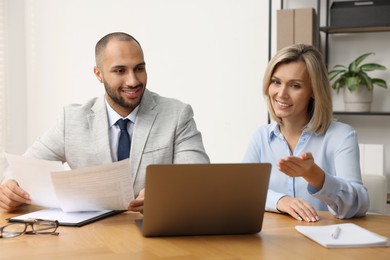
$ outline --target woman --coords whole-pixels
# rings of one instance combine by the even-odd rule
[[[338,122],[332,121],[332,111],[331,88],[321,53],[315,47],[302,44],[297,44],[282,49],[270,61],[266,70],[263,83],[263,93],[267,101],[268,109],[271,117],[275,122],[261,127],[254,133],[244,157],[244,162],[269,162],[273,164],[265,210],[286,213],[298,220],[312,222],[320,220],[316,210],[328,210],[338,218],[348,218],[365,215],[369,205],[368,193],[362,182],[360,168],[357,135],[354,129],[348,125]]]

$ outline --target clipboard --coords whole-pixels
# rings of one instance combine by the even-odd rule
[[[28,219],[36,219],[57,220],[60,226],[80,227],[105,218],[119,214],[127,210],[106,210],[96,211],[74,212],[65,212],[60,209],[55,208],[55,209],[50,208],[48,209],[44,209],[14,217],[8,219],[9,222],[22,222]]]

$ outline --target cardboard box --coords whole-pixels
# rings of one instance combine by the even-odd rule
[[[277,50],[278,50],[286,46],[292,45],[294,42],[294,10],[292,9],[285,9],[283,10],[277,10]]]
[[[277,10],[277,51],[284,47],[294,44],[303,43],[312,45],[316,45],[315,37],[316,29],[316,16],[314,8],[302,8],[300,9],[289,9]]]
[[[316,17],[314,9],[310,8],[304,8],[300,9],[295,9],[294,31],[295,35],[294,39],[294,43],[303,43],[313,45],[317,44],[316,43],[316,36],[315,38],[316,32]]]
[[[371,0],[369,1],[347,1],[333,2],[331,6],[330,13],[330,25],[333,27],[354,27],[377,26],[390,26],[390,1],[386,0]]]

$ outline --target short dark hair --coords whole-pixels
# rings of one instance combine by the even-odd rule
[[[98,66],[100,65],[99,58],[98,58],[105,49],[107,45],[111,40],[128,41],[133,41],[137,43],[141,49],[142,51],[142,48],[139,42],[132,36],[126,33],[122,32],[114,32],[106,35],[98,41],[95,47],[95,57],[96,65]]]

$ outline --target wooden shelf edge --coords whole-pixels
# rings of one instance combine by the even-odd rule
[[[370,26],[364,27],[366,26],[358,27],[330,27],[332,26],[324,27],[320,27],[320,31],[331,34],[342,33],[353,33],[372,32],[383,32],[390,31],[390,25],[384,25],[382,26]]]
[[[352,115],[369,116],[390,116],[390,112],[381,111],[363,112],[356,112],[338,111],[333,111],[333,115]]]

